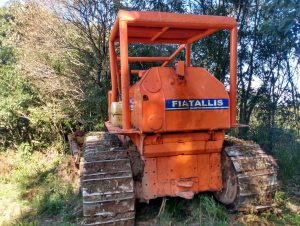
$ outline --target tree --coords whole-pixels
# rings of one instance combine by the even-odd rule
[[[151,1],[129,0],[125,1],[91,0],[47,0],[41,1],[29,0],[14,7],[16,24],[14,32],[16,39],[14,43],[21,54],[19,63],[25,73],[35,85],[42,91],[46,101],[52,103],[64,112],[63,117],[69,117],[74,110],[80,117],[74,117],[76,121],[88,130],[94,129],[97,122],[104,122],[107,118],[107,92],[110,88],[110,83],[108,53],[108,40],[110,31],[118,10],[121,9],[146,10],[231,16],[237,19],[239,28],[238,53],[238,94],[239,122],[244,124],[257,125],[262,125],[272,130],[279,126],[286,128],[290,127],[299,128],[299,91],[295,83],[299,66],[299,6],[296,0],[282,1],[257,0],[251,1],[211,1],[191,0],[187,1],[167,0]],[[229,36],[227,31],[219,32],[192,45],[192,64],[206,68],[227,86],[229,75]],[[145,45],[133,44],[129,46],[132,55],[143,56],[155,56],[162,52],[168,56],[175,49],[176,45]],[[145,64],[135,63],[130,66],[134,69],[144,69],[158,64]],[[240,130],[240,136],[248,137],[253,132],[248,129]],[[270,131],[268,140],[275,140]],[[179,55],[176,59],[181,59],[184,55]],[[43,81],[39,78],[43,71]],[[65,105],[67,99],[71,105]],[[62,110],[67,106],[68,111]],[[52,86],[47,84],[57,84]]]

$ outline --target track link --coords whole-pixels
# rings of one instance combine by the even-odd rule
[[[277,173],[278,167],[273,157],[265,153],[258,144],[250,141],[246,141],[232,137],[226,136],[224,143],[224,148],[222,154],[223,190],[215,194],[216,198],[221,202],[227,205],[232,211],[256,211],[271,207],[278,186],[277,177]]]
[[[81,183],[83,202],[83,212],[84,218],[83,225],[87,226],[94,225],[117,225],[130,226],[134,225],[135,211],[135,201],[134,186],[130,162],[128,155],[127,150],[121,147],[119,141],[116,136],[105,132],[101,133],[93,133],[86,136],[84,147],[84,158]]]

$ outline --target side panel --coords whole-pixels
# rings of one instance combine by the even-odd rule
[[[142,186],[137,195],[138,198],[144,200],[149,200],[157,197],[170,196],[177,196],[185,198],[192,198],[195,193],[206,191],[216,191],[222,189],[220,153],[212,153],[210,154],[186,155],[182,155],[167,157],[149,158],[145,158],[144,176],[142,180]]]
[[[185,155],[198,154],[219,152],[222,147],[224,138],[224,131],[216,131],[211,134],[207,132],[171,134],[151,135],[146,136],[143,142],[144,144],[142,152],[144,157],[158,157],[180,155]]]
[[[206,191],[217,191],[222,188],[221,171],[221,154],[224,138],[224,131],[216,131],[212,133],[207,132],[152,135],[144,136],[141,142],[143,145],[143,149],[139,149],[144,161],[144,167],[142,183],[137,183],[137,197],[142,200],[147,200],[164,196],[177,196],[185,198],[192,198],[195,193]],[[133,139],[134,143],[137,140]]]

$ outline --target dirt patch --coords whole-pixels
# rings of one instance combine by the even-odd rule
[[[14,165],[9,161],[5,155],[0,155],[0,174],[6,174],[10,172],[10,171],[14,169]]]
[[[24,194],[22,196],[23,199],[31,200],[35,198],[39,191],[37,188],[32,188],[30,189]]]
[[[63,178],[63,180],[72,184],[78,180],[79,176],[79,171],[71,156],[68,156],[67,158],[63,160],[63,161],[55,170],[55,175],[56,173],[59,177]]]

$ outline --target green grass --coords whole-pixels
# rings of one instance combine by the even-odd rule
[[[6,153],[4,158],[7,164],[11,164],[12,169],[6,172],[1,172],[0,177],[0,184],[1,188],[0,195],[0,210],[0,225],[32,226],[39,225],[79,225],[81,216],[80,208],[81,202],[78,187],[79,183],[76,168],[70,164],[70,157],[57,153],[53,152],[47,155],[40,153],[35,153],[29,156],[21,155],[17,153]]]

